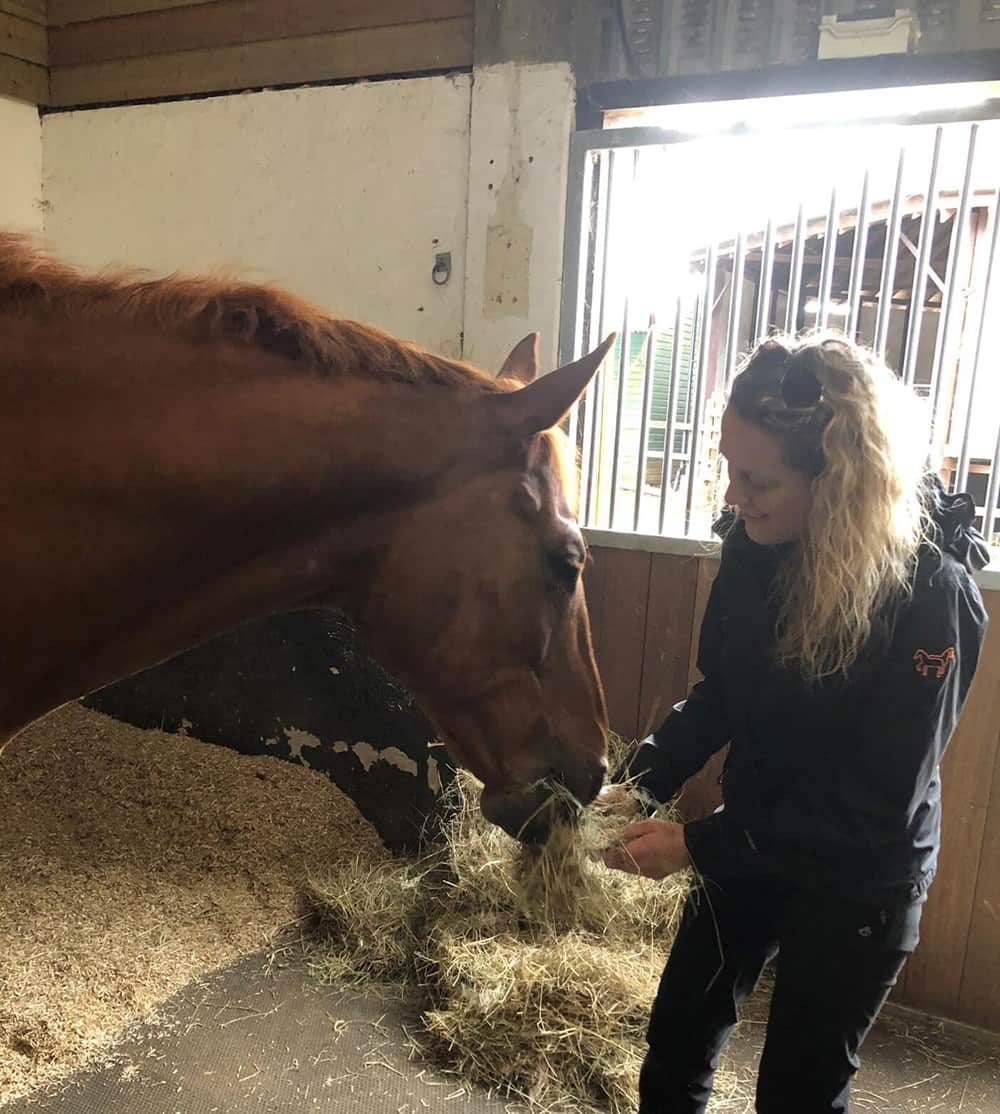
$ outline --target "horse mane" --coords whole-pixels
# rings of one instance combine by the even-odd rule
[[[64,321],[106,319],[200,340],[220,340],[252,346],[290,359],[297,365],[330,377],[355,377],[408,384],[430,384],[495,393],[510,388],[468,364],[438,356],[370,325],[329,315],[313,303],[270,284],[253,283],[231,276],[199,277],[176,275],[157,277],[140,270],[109,269],[91,275],[58,260],[36,246],[28,236],[0,231],[0,315]]]
[[[375,326],[331,316],[313,303],[270,284],[252,283],[230,276],[200,277],[176,275],[158,277],[137,269],[107,269],[91,275],[63,262],[37,247],[29,236],[0,230],[0,315],[45,321],[106,320],[197,340],[217,340],[249,345],[292,361],[296,366],[333,379],[350,377],[415,385],[435,385],[494,394],[514,389],[509,381],[495,379],[469,364],[442,357],[394,337]],[[531,465],[554,473],[575,513],[578,481],[568,440],[560,430],[549,430],[535,438]]]

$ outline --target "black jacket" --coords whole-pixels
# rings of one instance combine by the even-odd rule
[[[988,619],[972,573],[987,563],[989,552],[972,526],[974,510],[968,495],[948,496],[935,482],[937,549],[926,545],[919,556],[912,596],[881,622],[850,676],[810,683],[776,663],[774,651],[777,614],[776,578],[785,550],[753,544],[739,520],[729,529],[701,630],[698,664],[704,678],[651,737],[641,744],[626,769],[659,801],[668,801],[714,752],[731,743],[722,779],[724,809],[684,827],[693,864],[705,877],[767,875],[860,900],[923,896],[934,875],[940,838],[940,763],[971,685]]]

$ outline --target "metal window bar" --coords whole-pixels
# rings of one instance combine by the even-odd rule
[[[671,364],[668,388],[664,450],[664,457],[661,480],[658,532],[663,535],[668,494],[671,487],[676,429],[676,417],[678,386],[680,373],[680,363],[682,347],[683,299],[678,296],[676,304],[671,355]]]
[[[726,347],[725,374],[724,386],[727,391],[734,375],[740,348],[740,329],[745,261],[745,244],[743,231],[738,231],[735,238],[734,245],[730,298],[730,307]]]
[[[804,205],[800,203],[798,208],[790,263],[789,284],[787,295],[785,329],[787,333],[794,335],[798,330],[799,306],[800,299],[806,235],[806,229]]]
[[[886,233],[882,273],[879,293],[874,346],[877,353],[881,356],[885,356],[894,287],[902,214],[901,204],[906,157],[906,146],[900,146],[894,191]]]
[[[956,476],[955,490],[964,491],[968,481],[970,458],[970,441],[974,403],[979,374],[983,343],[989,316],[990,300],[997,277],[996,271],[1000,261],[1000,186],[993,197],[991,218],[993,225],[981,310],[969,383],[967,404],[962,429],[962,440]],[[1000,466],[995,456],[991,466],[995,473]]]
[[[712,328],[715,300],[716,252],[714,244],[708,244],[705,256],[705,285],[694,394],[694,405],[690,418],[692,425],[689,441],[689,458],[684,523],[685,537],[690,533],[691,522],[699,463],[700,438],[705,398],[705,390],[711,346]]]
[[[567,244],[577,244],[580,250],[567,254],[564,268],[563,285],[564,302],[560,325],[558,357],[568,360],[579,358],[587,335],[585,324],[592,302],[591,277],[594,273],[592,256],[595,238],[592,234],[593,170],[604,158],[600,152],[587,150],[579,159],[571,160],[568,170],[568,194],[578,199],[578,205],[567,205],[565,224],[565,240]],[[585,393],[574,408],[577,412],[577,425],[570,430],[576,434],[571,440],[572,450],[579,472],[577,515],[583,521],[585,513],[584,500],[586,457],[585,447],[587,406]]]
[[[835,265],[837,242],[839,234],[839,215],[837,191],[835,187],[831,192],[829,209],[825,227],[824,242],[818,293],[817,328],[821,330],[827,328],[829,320],[833,274]]]
[[[652,389],[655,366],[655,355],[657,339],[655,314],[650,313],[646,341],[646,353],[636,472],[636,485],[633,520],[633,530],[638,532],[640,524],[647,458],[650,412],[652,397]]]
[[[863,178],[860,201],[858,207],[849,283],[848,306],[848,315],[846,325],[846,334],[853,339],[857,339],[859,334],[861,296],[863,287],[869,227],[869,212],[870,170],[866,169]]]
[[[963,258],[962,248],[966,237],[971,207],[972,181],[979,125],[974,123],[970,128],[965,170],[952,231],[946,270],[946,283],[942,300],[930,381],[932,437],[934,433],[940,402],[940,390],[945,362],[950,354],[951,326],[959,268]]]
[[[907,386],[915,382],[917,357],[919,349],[925,297],[938,208],[937,188],[943,132],[940,125],[936,130],[928,186],[925,194],[920,237],[909,306],[909,318],[903,357],[901,363],[902,377]]]
[[[608,515],[608,528],[614,530],[621,460],[623,416],[631,361],[631,329],[630,296],[626,292],[623,303],[621,331],[619,342],[619,369],[612,443],[612,452]],[[640,152],[637,147],[632,153],[631,166],[631,177],[627,180],[634,186],[638,173]],[[634,191],[629,191],[626,201],[631,205]]]
[[[560,358],[579,358],[588,347],[595,330],[595,293],[599,269],[597,264],[601,238],[597,230],[602,219],[601,201],[603,196],[602,177],[605,158],[601,152],[589,152],[583,170],[579,175],[581,200],[580,243],[583,249],[579,253],[579,270],[563,281],[575,284],[579,311],[576,317],[571,350],[567,352],[560,341]],[[581,411],[580,440],[586,439],[587,392],[577,403]]]
[[[604,336],[607,306],[606,302],[612,206],[613,176],[615,153],[612,149],[602,161],[602,168],[600,198],[603,204],[603,212],[598,223],[598,231],[601,236],[600,257],[600,287],[597,336]],[[589,387],[590,398],[588,404],[589,449],[586,457],[587,477],[584,521],[588,524],[592,522],[594,498],[596,494],[597,458],[600,430],[600,415],[603,404],[604,368],[597,371]],[[599,273],[595,261],[595,274]]]
[[[584,292],[579,300],[579,307],[574,348],[574,357],[581,355],[584,347],[589,345],[593,328],[593,283],[588,280],[595,273],[594,264],[598,237],[589,234],[596,214],[599,167],[602,160],[600,154],[593,154],[585,161],[583,195],[588,200],[587,205],[581,206],[580,219],[581,242],[587,243],[587,252],[580,252],[578,271],[576,277],[578,291]],[[587,399],[590,393],[590,383],[587,389],[571,410],[568,431],[568,437],[575,459],[578,451],[582,462],[581,431],[585,437]]]
[[[997,503],[1000,496],[1000,414],[998,414],[997,434],[994,446],[986,498],[986,502],[983,513],[983,524],[982,533],[988,544],[992,544],[997,508]]]
[[[763,340],[768,334],[770,326],[770,312],[772,277],[775,249],[775,232],[773,218],[769,218],[762,247],[761,271],[756,310],[755,337],[757,341]]]
[[[621,446],[622,422],[625,397],[625,390],[630,368],[630,349],[631,345],[630,324],[630,298],[626,295],[624,303],[621,333],[619,340],[619,373],[613,439],[612,461],[608,516],[608,529],[614,529]]]

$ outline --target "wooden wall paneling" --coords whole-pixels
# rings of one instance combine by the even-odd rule
[[[43,67],[47,65],[48,57],[45,27],[38,23],[0,10],[0,54],[20,59]]]
[[[674,704],[684,697],[688,684],[693,622],[699,570],[699,558],[653,553],[651,562],[638,721],[638,736],[644,737],[661,724]]]
[[[366,0],[287,0],[279,5],[270,0],[220,0],[199,6],[174,8],[54,27],[50,33],[52,66],[76,65],[308,36],[312,35],[474,16],[474,0],[382,0],[378,5]]]
[[[627,740],[635,739],[638,729],[639,705],[643,669],[645,629],[650,576],[651,554],[638,551],[609,549],[598,555],[604,566],[603,601],[599,637],[595,644],[598,664],[604,684],[611,728]]]
[[[35,104],[45,105],[49,102],[50,88],[48,71],[45,67],[0,54],[0,94],[9,96]]]
[[[473,19],[457,18],[418,24],[327,34],[206,50],[197,50],[81,66],[52,68],[51,101],[54,107],[134,100],[368,76],[468,67],[472,63]]]
[[[725,757],[724,750],[708,761],[704,768],[687,781],[682,791],[678,805],[686,819],[697,819],[710,814],[722,800],[718,780]],[[719,561],[715,557],[700,558],[694,608],[692,618],[692,632],[687,681],[689,689],[701,676],[697,666],[697,659],[700,630],[712,585],[719,568]]]
[[[47,16],[45,0],[0,0],[0,12],[14,16],[34,23],[43,27],[47,26]]]
[[[696,590],[692,620],[692,636],[690,648],[687,681],[689,687],[699,679],[701,675],[697,667],[697,661],[700,631],[712,586],[719,567],[719,560],[712,558],[699,558]]]
[[[977,879],[981,879],[981,857],[997,750],[997,735],[1000,722],[1000,593],[984,593],[992,618],[975,681],[957,731],[942,767],[943,838],[937,878],[933,884],[922,920],[920,946],[909,963],[904,997],[912,1005],[952,1017],[960,1015],[960,993],[973,913]],[[996,922],[993,949],[1000,943],[1000,921]]]
[[[215,0],[48,0],[48,18],[50,26],[57,27],[79,22],[85,22],[131,15],[146,12],[187,7],[204,7]]]
[[[994,743],[997,751],[976,887],[957,1012],[962,1019],[1000,1032],[1000,739],[994,731]]]

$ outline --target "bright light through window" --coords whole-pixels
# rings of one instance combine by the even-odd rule
[[[737,129],[760,131],[781,131],[803,127],[815,128],[826,123],[867,122],[922,113],[972,109],[1000,96],[1000,82],[972,83],[906,87],[874,91],[860,90],[770,98],[704,102],[608,112],[603,124],[607,128],[646,126],[697,136]]]
[[[770,330],[826,328],[849,332],[876,349],[929,403],[934,429],[931,451],[947,484],[973,492],[984,530],[1000,533],[1000,374],[1000,235],[994,236],[1000,192],[1000,118],[1000,82],[681,106],[614,115],[615,130],[588,135],[583,198],[583,284],[574,316],[579,323],[578,349],[615,329],[623,339],[571,421],[583,463],[583,519],[589,526],[707,538],[722,493],[717,426],[729,384],[743,354]]]

